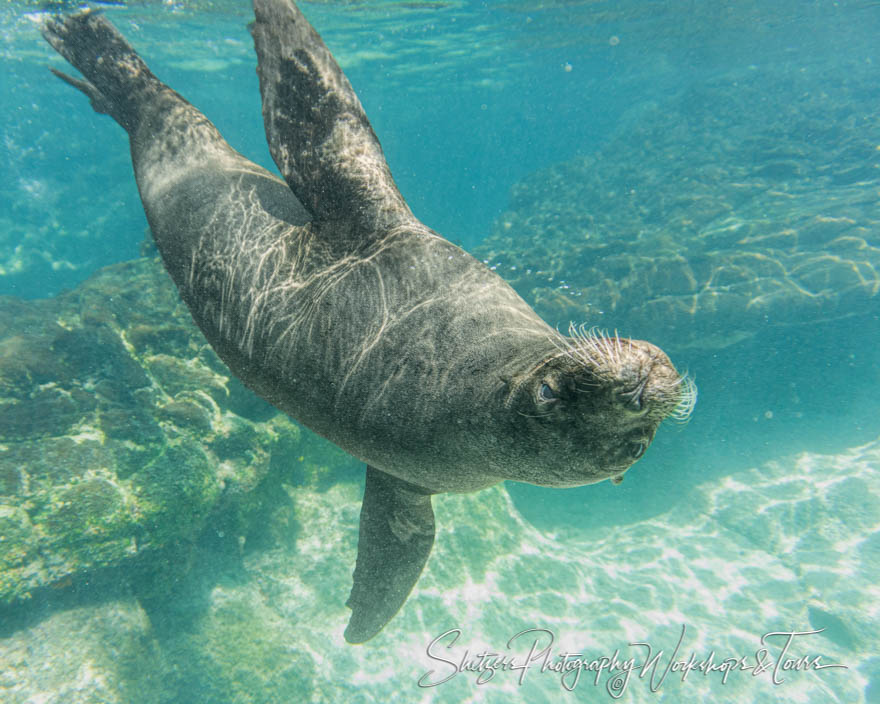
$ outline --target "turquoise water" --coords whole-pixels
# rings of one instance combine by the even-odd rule
[[[45,71],[62,65],[37,30],[45,3],[9,2],[2,10],[3,182],[0,182],[0,588],[16,596],[0,607],[0,700],[21,702],[613,701],[880,702],[880,109],[878,109],[880,7],[868,2],[303,2],[302,6],[355,86],[402,192],[417,216],[504,274],[550,323],[564,328],[571,319],[657,342],[700,386],[700,401],[688,425],[663,427],[646,456],[618,487],[609,483],[563,491],[511,484],[474,494],[434,499],[438,526],[434,554],[405,607],[374,641],[351,647],[342,640],[356,546],[362,470],[349,458],[308,433],[297,434],[227,378],[175,308],[173,292],[138,297],[152,281],[141,269],[116,269],[112,283],[83,284],[101,268],[151,254],[123,131]],[[211,118],[236,150],[274,170],[264,141],[247,3],[141,3],[103,6],[155,72]],[[155,386],[164,410],[157,422],[167,447],[207,447],[201,493],[191,486],[158,527],[138,517],[138,534],[95,523],[85,514],[100,503],[96,492],[77,503],[77,487],[124,486],[145,465],[149,442],[130,430],[141,421],[121,412],[112,430],[101,407],[99,431],[85,420],[30,430],[63,404],[58,399],[92,392],[70,369],[87,370],[104,384],[112,380],[120,406]],[[108,362],[107,340],[85,333],[78,346],[62,335],[99,318],[101,329],[121,331],[117,361],[128,354],[146,371]],[[736,672],[671,671],[662,678],[669,662],[741,662]],[[129,464],[109,480],[106,448]],[[612,672],[589,670],[616,653],[621,667]],[[567,651],[577,667],[564,676],[556,667]],[[485,672],[487,650],[509,658]],[[163,479],[169,487],[181,480],[174,461]],[[29,417],[14,390],[27,387]],[[450,660],[479,670],[455,674]],[[149,318],[152,305],[174,323]],[[518,670],[537,641],[531,668]],[[784,658],[784,634],[798,632]],[[656,666],[638,666],[663,650]]]

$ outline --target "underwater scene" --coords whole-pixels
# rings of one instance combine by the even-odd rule
[[[296,3],[330,51],[297,19],[293,52],[277,66],[295,7],[289,0],[258,0],[258,23],[250,0],[95,2],[13,0],[0,7],[2,174],[0,181],[0,702],[14,704],[445,702],[880,703],[880,24],[880,4],[863,0],[406,0],[315,0]],[[331,393],[313,363],[254,347],[244,359],[226,344],[236,301],[206,299],[216,278],[224,296],[243,298],[271,254],[281,270],[289,260],[253,233],[255,219],[279,211],[256,185],[261,202],[219,207],[220,171],[192,158],[204,179],[190,194],[178,182],[153,195],[170,173],[141,140],[154,123],[123,106],[152,88],[112,25],[159,78],[206,116],[255,173],[299,210],[275,219],[299,238],[323,231],[331,268],[356,256],[370,235],[408,227],[410,266],[376,263],[380,285],[347,292],[349,311],[387,306],[395,281],[420,300],[425,335],[393,339],[394,376],[379,376],[364,361],[392,332],[383,325],[344,376],[371,392],[399,386],[418,412],[385,410],[374,395],[348,409],[373,435],[356,443],[337,416],[308,415]],[[587,368],[571,398],[590,399],[636,374],[635,387],[578,411],[566,435],[547,430],[569,400],[554,376],[511,377],[478,358],[509,327],[479,298],[486,289],[538,332],[532,310],[556,332],[541,362]],[[201,239],[185,258],[162,238],[203,217],[214,206],[207,229],[240,237],[236,262],[257,261],[253,271],[211,268]],[[332,314],[321,289],[306,340],[315,360],[346,358],[345,337],[372,322]],[[450,277],[466,269],[483,284],[474,288],[444,277],[427,293],[416,274],[436,242]],[[208,132],[184,109],[172,157],[185,160]],[[426,417],[470,394],[471,410],[426,429]],[[559,467],[580,447],[593,475],[572,482]],[[334,57],[355,91],[370,125],[346,98]],[[465,346],[466,364],[443,366],[454,341]],[[503,404],[485,402],[487,387],[511,389]],[[403,199],[383,173],[370,124]],[[532,450],[545,474],[529,475],[524,458]],[[408,474],[413,457],[435,471]],[[464,317],[477,323],[465,336],[454,323]],[[446,458],[477,457],[465,470]],[[419,221],[477,260],[429,234]]]

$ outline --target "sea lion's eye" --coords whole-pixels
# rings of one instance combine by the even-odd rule
[[[547,383],[542,383],[538,393],[538,397],[540,401],[549,403],[557,400],[557,396],[551,388]]]
[[[631,457],[635,460],[639,459],[645,452],[647,448],[647,442],[642,441],[631,443],[630,447],[630,451]]]

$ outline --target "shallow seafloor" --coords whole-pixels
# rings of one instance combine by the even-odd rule
[[[868,702],[880,701],[880,412],[880,138],[875,40],[880,9],[864,3],[633,3],[303,3],[358,89],[405,196],[422,219],[493,266],[551,323],[584,322],[655,341],[696,378],[701,397],[689,425],[666,427],[623,484],[557,491],[512,484],[471,495],[436,497],[437,541],[426,571],[401,613],[367,646],[347,646],[343,640],[363,478],[359,466],[266,407],[229,378],[190,322],[148,247],[138,256],[145,229],[122,132],[66,86],[46,78],[45,64],[61,65],[35,31],[42,4],[14,2],[3,8],[4,179],[0,185],[0,295],[0,401],[0,700],[14,702],[545,701]],[[205,111],[237,148],[267,166],[245,3],[146,4],[105,8],[161,77]],[[554,669],[566,651],[593,668],[605,657],[640,663],[663,650],[655,665],[629,674]],[[693,663],[743,658],[747,671],[663,671],[694,654]],[[452,661],[478,667],[486,650],[509,658],[494,676],[453,672]],[[774,670],[786,637],[764,633],[820,631],[793,637],[787,670]],[[550,655],[521,670],[536,636],[538,653],[547,645]]]

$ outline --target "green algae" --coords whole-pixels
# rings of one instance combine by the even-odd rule
[[[0,605],[12,603],[43,587],[63,585],[98,568],[120,568],[146,558],[161,566],[160,552],[195,542],[208,524],[224,526],[234,536],[246,536],[254,519],[271,498],[262,488],[271,472],[288,473],[299,453],[299,428],[244,388],[231,383],[228,373],[194,325],[157,260],[144,259],[108,267],[73,291],[53,299],[10,303],[0,314],[0,444]],[[239,415],[229,407],[232,402],[251,417]],[[277,480],[266,485],[277,491]]]

